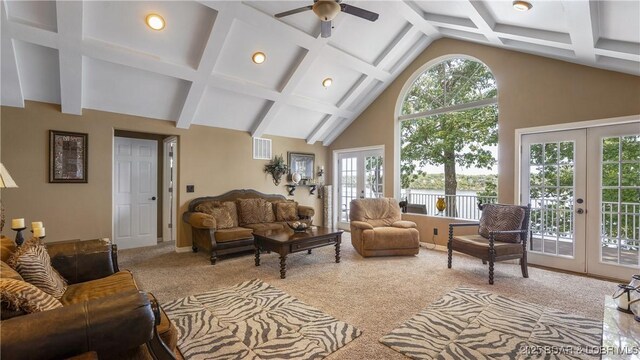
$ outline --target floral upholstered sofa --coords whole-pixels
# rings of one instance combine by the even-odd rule
[[[287,200],[283,195],[271,194],[264,194],[254,190],[244,189],[240,190],[233,190],[218,196],[196,198],[189,203],[188,211],[183,214],[183,220],[191,226],[192,234],[192,249],[196,253],[200,248],[211,252],[211,264],[216,264],[217,256],[254,249],[253,236],[253,231],[278,230],[287,227],[286,222],[303,221],[310,225],[315,212],[312,207],[302,206],[291,200]]]

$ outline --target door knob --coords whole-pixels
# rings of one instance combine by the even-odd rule
[[[582,208],[578,208],[576,212],[579,214],[583,214],[585,212]]]
[[[156,199],[156,197],[154,196],[149,200],[151,200],[155,201]]]

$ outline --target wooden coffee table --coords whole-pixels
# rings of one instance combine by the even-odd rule
[[[289,229],[279,230],[258,231],[254,232],[254,242],[256,250],[255,255],[255,265],[260,267],[260,251],[270,251],[277,252],[280,256],[280,276],[282,279],[286,278],[286,259],[288,254],[299,252],[307,250],[308,254],[311,254],[312,249],[331,245],[335,245],[335,262],[340,263],[340,249],[342,230],[331,229],[322,227],[313,227],[305,232],[295,232]]]

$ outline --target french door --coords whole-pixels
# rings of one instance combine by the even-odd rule
[[[522,139],[521,178],[521,203],[531,203],[531,238],[529,244],[529,259],[531,263],[578,272],[582,272],[626,280],[639,270],[640,212],[640,123],[636,123],[524,135]]]
[[[384,193],[383,188],[383,176],[384,172],[383,155],[383,149],[374,149],[370,150],[347,152],[339,152],[337,158],[337,198],[338,228],[345,229],[349,229],[349,214],[351,201],[357,198],[373,198],[382,197]]]

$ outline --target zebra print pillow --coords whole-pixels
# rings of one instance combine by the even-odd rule
[[[479,225],[479,235],[489,239],[491,231],[497,231],[520,230],[525,216],[525,211],[522,207],[516,206],[509,206],[490,204],[485,204],[482,211],[482,214]],[[494,238],[495,240],[503,242],[517,243],[521,240],[519,234],[497,234]]]
[[[57,299],[60,299],[67,289],[67,284],[63,277],[51,266],[51,260],[45,248],[36,237],[27,241],[13,254],[8,263],[22,276],[24,280]]]
[[[55,309],[62,307],[61,302],[52,296],[46,293],[35,286],[26,282],[9,278],[0,278],[0,298],[1,302],[6,303],[9,309],[31,313]]]

